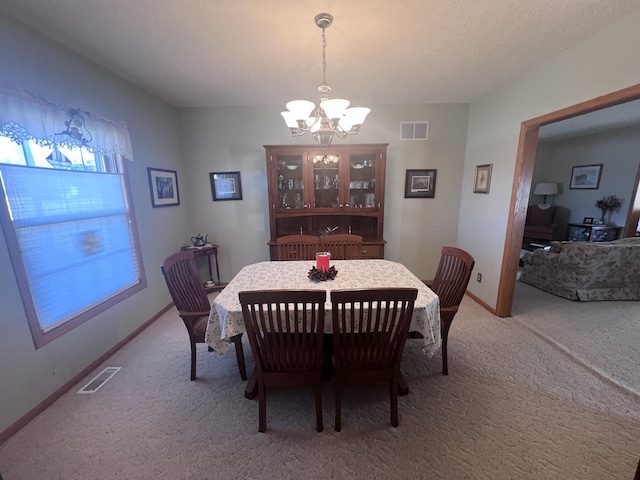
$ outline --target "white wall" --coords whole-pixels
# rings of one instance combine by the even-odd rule
[[[468,104],[434,104],[424,105],[372,106],[372,111],[358,136],[349,138],[349,143],[389,143],[387,159],[384,238],[388,242],[385,249],[385,258],[402,262],[420,278],[427,279],[433,278],[442,246],[455,244],[468,113]],[[195,187],[192,192],[193,233],[209,234],[209,239],[220,245],[220,268],[223,281],[228,281],[246,264],[269,259],[268,247],[269,231],[266,173],[265,144],[296,144],[313,143],[309,136],[292,138],[279,114],[280,108],[206,108],[181,110],[180,122],[185,148],[183,154],[186,162],[189,181]],[[432,168],[438,169],[435,199],[404,199],[405,169]],[[213,202],[209,184],[209,171],[241,171],[243,201]],[[429,141],[398,141],[400,121],[430,120]],[[333,143],[344,142],[335,138]]]
[[[501,266],[521,122],[638,83],[640,76],[640,8],[618,21],[541,64],[531,68],[525,75],[506,84],[471,104],[462,188],[457,244],[472,254],[476,260],[475,272],[483,273],[482,284],[476,283],[474,275],[468,289],[487,304],[495,307]],[[473,194],[473,182],[475,165],[493,163],[493,175],[490,195]]]
[[[189,192],[189,185],[182,178],[179,162],[181,154],[174,110],[169,106],[26,27],[0,16],[0,83],[41,95],[51,101],[85,109],[95,115],[127,122],[132,142],[134,162],[130,165],[134,204],[141,240],[148,287],[135,295],[38,350],[34,347],[3,235],[0,245],[0,432],[7,428],[165,306],[171,301],[159,269],[160,262],[180,245],[181,233],[187,230],[188,195],[183,196],[182,206],[156,209],[151,208],[146,166],[179,169],[179,184],[182,192]]]

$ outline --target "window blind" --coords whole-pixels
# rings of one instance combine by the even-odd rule
[[[140,282],[140,269],[136,257],[132,232],[129,222],[122,174],[49,169],[5,164],[0,164],[0,174],[39,322],[44,332],[48,331],[69,318]]]

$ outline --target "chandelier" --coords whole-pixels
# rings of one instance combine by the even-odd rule
[[[332,24],[333,16],[327,13],[320,13],[313,18],[317,26],[322,29],[323,80],[318,89],[320,93],[320,102],[317,107],[313,102],[305,100],[297,100],[291,101],[286,104],[287,111],[280,112],[293,136],[301,136],[310,131],[318,144],[325,148],[330,145],[334,134],[343,140],[349,134],[357,134],[370,109],[363,107],[356,107],[348,108],[350,102],[345,99],[328,99],[331,88],[326,82],[326,60],[325,51],[326,47],[325,30]]]

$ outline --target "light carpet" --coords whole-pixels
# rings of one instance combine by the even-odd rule
[[[71,479],[326,479],[362,478],[373,479],[632,479],[640,456],[640,403],[636,395],[595,374],[590,368],[529,328],[546,329],[538,317],[546,315],[552,323],[575,322],[560,306],[555,310],[536,302],[518,304],[513,318],[501,319],[494,316],[466,297],[450,333],[449,377],[442,376],[440,356],[426,360],[416,339],[406,347],[402,369],[412,392],[399,400],[400,427],[390,427],[388,391],[384,385],[351,387],[344,391],[342,433],[333,431],[333,386],[326,382],[323,391],[325,432],[316,433],[312,389],[274,390],[267,395],[267,433],[258,433],[258,400],[245,400],[233,351],[219,357],[199,345],[198,380],[189,382],[189,355],[186,330],[172,309],[101,366],[123,366],[121,370],[94,395],[79,395],[74,392],[94,375],[90,376],[0,447],[0,469],[6,480]],[[597,365],[602,369],[619,365],[623,358],[614,359],[605,335],[595,335],[594,341],[576,341],[595,364],[598,351],[608,357]],[[253,359],[245,338],[247,365],[251,370]],[[633,381],[637,382],[639,373],[625,367]],[[524,291],[525,301],[533,293]],[[623,378],[618,369],[611,374]],[[567,334],[569,326],[557,334]]]
[[[577,302],[549,294],[530,285],[518,282],[513,309],[514,318],[523,325],[559,347],[601,375],[624,388],[637,394],[640,402],[640,301],[617,301]]]

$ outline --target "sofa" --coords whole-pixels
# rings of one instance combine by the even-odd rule
[[[640,237],[632,237],[609,242],[552,242],[548,250],[541,249],[525,254],[522,260],[523,264],[519,280],[545,291],[564,298],[581,301],[618,300],[640,300]]]

